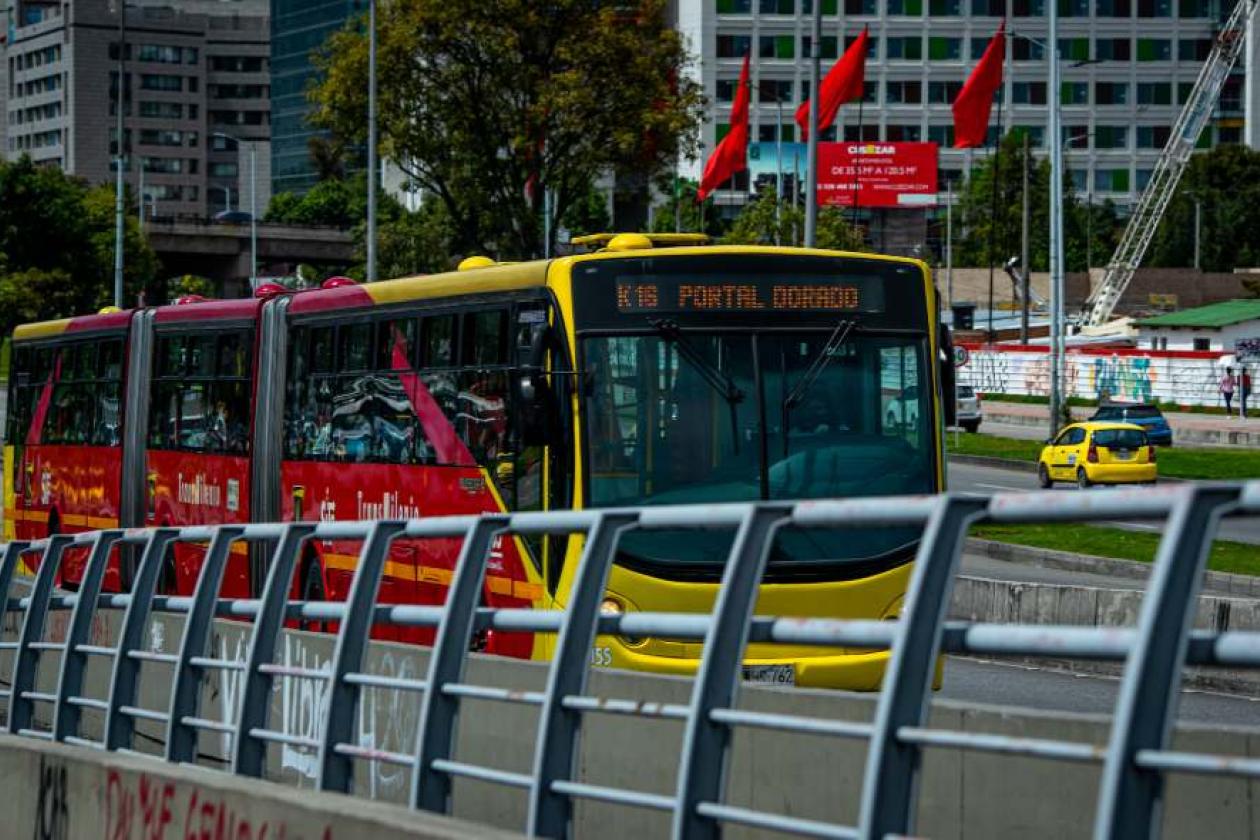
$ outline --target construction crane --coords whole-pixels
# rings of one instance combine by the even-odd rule
[[[1244,45],[1246,29],[1260,0],[1240,0],[1217,36],[1213,47],[1199,74],[1194,86],[1131,216],[1118,247],[1107,265],[1103,279],[1087,300],[1083,317],[1083,325],[1098,326],[1110,320],[1117,303],[1131,281],[1147,250],[1188,163],[1199,136],[1208,123],[1222,88]]]

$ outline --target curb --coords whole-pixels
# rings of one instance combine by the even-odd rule
[[[1174,443],[1184,444],[1189,443],[1222,446],[1260,446],[1260,431],[1255,431],[1236,429],[1200,429],[1183,427],[1172,425]],[[1026,427],[1045,426],[1046,418],[1020,414],[1011,414],[985,411],[985,420],[997,424]],[[1079,422],[1087,419],[1085,414],[1078,416],[1074,413],[1072,422]]]
[[[1036,471],[1034,462],[991,456],[986,456],[966,454],[948,453],[947,460],[954,463],[984,466],[1017,472],[1032,473]],[[1160,484],[1178,484],[1194,480],[1161,476],[1157,477]]]
[[[1034,464],[1026,461],[992,456],[947,453],[947,460],[955,463],[987,466],[1022,472],[1035,472]]]
[[[1080,585],[1008,581],[960,575],[951,604],[950,618],[997,623],[1017,622],[1046,625],[1133,626],[1140,612],[1144,591]],[[1209,592],[1199,596],[1196,627],[1211,627],[1215,632],[1260,630],[1260,577],[1207,571],[1204,582],[1225,592]],[[966,541],[965,550],[1010,562],[1069,571],[1091,572],[1129,579],[1147,579],[1150,569],[1149,563],[1087,556],[973,538]],[[1183,673],[1184,684],[1195,688],[1254,696],[1260,695],[1260,674],[1250,670],[1187,666]],[[1121,675],[1124,666],[1120,662],[1016,657],[1011,660],[1043,668],[1113,676]]]
[[[966,549],[995,559],[1052,569],[1099,574],[1138,580],[1148,579],[1151,568],[1150,564],[1124,559],[1099,557],[976,538],[967,538]],[[1215,594],[1235,598],[1260,599],[1260,577],[1233,573],[1207,571],[1203,582],[1221,591]]]

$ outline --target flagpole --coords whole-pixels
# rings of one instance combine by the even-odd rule
[[[996,136],[990,145],[992,152],[991,183],[991,208],[989,242],[988,324],[988,341],[991,345],[995,341],[994,322],[995,260],[996,238],[998,219],[998,180],[1000,176],[1000,154],[1003,98],[999,97],[996,119]]]
[[[808,136],[807,184],[805,226],[805,247],[814,247],[816,242],[818,165],[819,110],[821,102],[820,79],[822,11],[822,0],[813,0],[811,36],[811,79],[809,107],[807,116]]]
[[[852,225],[856,227],[858,219],[858,209],[860,202],[860,165],[856,160],[854,164],[853,187],[854,197],[852,219]],[[858,101],[859,101],[859,113],[857,137],[857,141],[860,148],[863,141],[863,120],[864,88]]]

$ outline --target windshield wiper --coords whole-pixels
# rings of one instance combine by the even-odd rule
[[[666,319],[649,319],[648,323],[668,342],[675,346],[681,356],[686,359],[701,376],[704,381],[724,398],[730,408],[733,454],[739,454],[737,405],[744,400],[745,394],[735,383],[733,379],[714,364],[692,344],[688,341],[676,322]]]
[[[784,399],[781,408],[782,430],[784,445],[784,458],[789,454],[789,436],[788,431],[791,411],[800,403],[808,391],[822,374],[858,324],[853,320],[841,320],[836,325],[824,345],[813,359],[802,377]]]

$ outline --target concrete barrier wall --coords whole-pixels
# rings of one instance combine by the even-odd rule
[[[1091,830],[1098,772],[1095,767],[933,748],[927,754],[919,810],[919,834],[945,838],[1068,837],[1087,835]],[[728,775],[727,801],[804,817],[853,823],[856,819],[866,752],[865,742],[737,729]],[[578,770],[583,781],[672,794],[683,727],[675,721],[587,714]],[[1175,776],[1169,781],[1165,836],[1260,837],[1260,782]],[[530,771],[536,730],[536,707],[466,700],[459,726],[457,758],[517,772]],[[1103,746],[1110,732],[1106,718],[976,707],[938,700],[932,709],[932,725],[951,729],[1072,739]],[[743,708],[868,722],[874,715],[875,697],[838,692],[747,687],[740,696]],[[359,716],[359,739],[393,751],[412,751],[420,697],[403,692],[371,690]],[[526,812],[525,792],[459,779],[455,782],[454,816],[510,830],[523,829]],[[616,838],[658,837],[669,830],[666,814],[591,803],[577,805],[577,837]],[[314,735],[329,693],[321,682],[282,678],[272,700],[272,724],[291,734]],[[588,692],[603,697],[686,703],[690,693],[689,680],[626,672],[594,670]],[[537,690],[545,684],[546,664],[473,656],[466,677],[472,683]],[[1260,758],[1260,731],[1189,728],[1177,732],[1175,748]],[[404,802],[411,782],[408,770],[360,762],[356,780],[357,794],[385,802]],[[370,671],[412,678],[426,673],[427,650],[404,645],[377,642],[370,647]],[[313,787],[314,760],[303,751],[277,746],[272,749],[268,777],[299,789]],[[328,662],[332,654],[332,637],[289,631],[282,644],[282,660],[315,668]],[[239,673],[205,682],[202,716],[227,718],[239,693]],[[248,625],[219,622],[214,655],[244,659]],[[150,676],[141,683],[141,705],[164,710],[167,699],[164,680]],[[178,620],[157,619],[150,639],[156,649],[170,650],[179,636]],[[205,734],[202,740],[203,765],[220,767],[229,745],[221,735]],[[162,730],[142,721],[136,748],[159,752]],[[115,618],[107,615],[98,623],[99,641],[106,641]],[[90,692],[100,697],[106,683],[93,678]],[[728,838],[757,836],[756,832],[729,829]],[[152,665],[145,670],[156,676],[164,666]],[[331,807],[349,810],[341,798]]]
[[[499,840],[518,835],[435,815],[417,813],[391,805],[349,800],[341,796],[319,796],[274,784],[265,784],[216,772],[0,735],[0,776],[6,784],[3,837],[60,840],[101,837],[110,840],[164,840],[378,840],[387,837],[457,840],[464,838]]]

